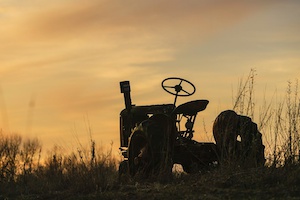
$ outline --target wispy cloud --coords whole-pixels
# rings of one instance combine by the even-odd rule
[[[200,84],[200,79],[204,79],[210,83],[214,81],[209,75],[216,74],[220,74],[225,65],[231,65],[227,61],[236,62],[245,58],[233,56],[241,50],[234,38],[225,38],[225,42],[230,43],[233,50],[224,45],[221,36],[233,27],[238,26],[256,14],[273,7],[274,1],[240,1],[236,0],[222,1],[191,0],[187,1],[175,0],[148,0],[144,1],[126,0],[91,0],[87,1],[77,0],[50,1],[46,0],[34,1],[2,0],[0,4],[0,78],[3,89],[3,95],[7,98],[8,115],[11,119],[11,126],[17,125],[13,118],[18,113],[9,109],[25,110],[33,93],[36,95],[35,115],[37,119],[33,123],[33,128],[47,130],[47,125],[53,129],[68,126],[70,121],[78,119],[87,112],[92,113],[91,118],[96,118],[105,125],[95,125],[98,130],[114,127],[109,133],[102,133],[106,136],[118,130],[118,113],[123,105],[122,96],[119,92],[118,82],[124,79],[131,80],[135,83],[132,87],[137,91],[136,101],[141,100],[146,103],[150,103],[154,100],[159,102],[163,97],[153,94],[159,86],[159,82],[168,75],[179,74],[193,78]],[[262,28],[267,35],[259,40],[264,40],[283,36],[273,34],[271,38],[269,31]],[[237,41],[247,41],[244,37],[245,32],[241,32]],[[207,71],[212,70],[208,76],[203,76],[204,67]],[[28,112],[19,112],[25,119]],[[219,89],[216,85],[211,84],[210,88]],[[254,53],[253,59],[260,58]],[[219,58],[219,66],[214,63]],[[297,39],[298,34],[292,34]],[[222,80],[227,78],[222,75]]]
[[[130,67],[122,73],[140,71],[133,65],[168,61],[174,59],[175,53],[186,45],[209,38],[215,33],[238,22],[259,9],[267,3],[256,4],[243,1],[216,1],[212,2],[202,1],[188,1],[184,3],[180,1],[122,1],[118,0],[112,1],[66,1],[53,2],[45,1],[38,3],[29,2],[23,3],[24,8],[13,4],[9,6],[8,19],[0,21],[3,25],[3,33],[0,38],[1,44],[0,48],[2,64],[2,74],[19,70],[14,69],[27,68],[38,70],[48,68],[84,68],[83,65],[88,67],[90,71],[94,72],[91,68],[102,67],[102,76],[117,76],[116,71],[120,72],[126,67]]]
[[[44,2],[44,6],[33,8],[28,8],[34,10],[31,12],[25,12],[27,16],[19,16],[23,18],[16,21],[19,32],[15,34],[21,34],[26,37],[44,37],[48,39],[54,38],[55,39],[82,36],[78,40],[84,38],[105,36],[109,35],[122,37],[134,34],[134,36],[158,32],[159,34],[164,33],[173,35],[188,34],[192,34],[196,31],[199,34],[206,34],[216,30],[219,30],[229,25],[233,24],[256,11],[267,4],[267,0],[263,3],[243,1],[215,1],[211,2],[203,1],[188,1],[184,2],[176,0],[174,1],[122,1],[118,0],[112,1],[64,1],[56,4]]]

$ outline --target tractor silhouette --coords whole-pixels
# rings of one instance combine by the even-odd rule
[[[176,106],[177,98],[189,96],[193,95],[196,91],[196,87],[189,81],[182,78],[172,77],[163,80],[161,86],[168,93],[175,96],[173,104],[162,104],[137,106],[132,104],[131,99],[130,81],[124,81],[120,82],[120,87],[121,91],[124,95],[125,107],[120,114],[120,150],[124,158],[120,165],[119,170],[120,176],[124,173],[128,173],[132,176],[142,175],[144,177],[151,175],[171,174],[172,170],[173,164],[180,164],[186,173],[195,173],[199,172],[222,165],[234,164],[243,167],[256,167],[264,165],[265,161],[264,154],[264,145],[262,144],[261,133],[257,130],[257,126],[249,117],[236,114],[233,110],[228,110],[221,112],[217,117],[213,126],[213,134],[216,143],[210,142],[200,142],[193,140],[195,119],[198,113],[206,109],[209,101],[203,99],[190,101]]]

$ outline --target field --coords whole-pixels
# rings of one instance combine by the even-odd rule
[[[284,102],[275,104],[265,102],[260,111],[258,125],[260,130],[264,135],[263,142],[266,147],[265,156],[267,161],[264,167],[246,169],[235,165],[220,166],[201,173],[187,174],[174,168],[172,176],[169,180],[163,180],[159,177],[153,177],[146,180],[131,177],[127,174],[119,178],[118,171],[118,165],[121,160],[112,156],[112,152],[99,148],[91,136],[89,148],[78,147],[76,152],[67,153],[57,146],[43,159],[41,155],[42,147],[38,139],[30,139],[23,141],[19,135],[5,133],[0,130],[0,199],[300,199],[300,99],[298,95],[298,81],[293,85],[290,81],[288,85],[286,97]],[[245,81],[241,81],[235,99],[233,109],[239,113],[252,117],[254,112],[253,94],[254,70]]]
[[[279,167],[269,166],[244,170],[237,168],[217,168],[210,171],[190,175],[174,170],[172,179],[166,181],[162,181],[157,178],[146,180],[133,179],[127,175],[118,179],[117,165],[116,161],[107,154],[99,156],[91,157],[87,160],[78,153],[65,156],[56,154],[47,160],[44,165],[38,166],[33,164],[31,170],[25,167],[14,179],[8,176],[9,171],[4,172],[2,167],[0,199],[300,199],[300,162]],[[23,162],[22,167],[26,166]]]
[[[226,170],[218,169],[214,171],[203,174],[189,175],[182,175],[173,179],[170,183],[164,184],[158,183],[156,182],[137,184],[129,186],[128,185],[120,186],[118,192],[113,195],[110,193],[102,195],[103,198],[122,199],[270,199],[274,198],[279,199],[299,199],[300,189],[299,175],[293,176],[300,173],[299,172],[299,166],[297,171],[287,173],[284,169],[272,169],[268,168],[260,169],[253,169],[245,171],[238,170],[234,172]]]
[[[259,168],[243,169],[239,167],[221,167],[212,169],[203,173],[187,174],[174,168],[172,178],[166,181],[156,177],[145,180],[130,177],[128,174],[118,178],[118,160],[112,157],[110,151],[104,151],[100,148],[96,148],[95,142],[91,140],[90,149],[80,149],[79,147],[77,152],[66,154],[58,148],[54,148],[53,152],[42,162],[40,158],[41,147],[37,140],[31,140],[21,143],[21,139],[18,135],[8,136],[1,133],[1,160],[0,199],[300,199],[300,164],[299,157],[295,156],[293,160],[288,160],[279,162],[280,157],[276,157],[276,162],[273,160],[267,162],[266,166]]]

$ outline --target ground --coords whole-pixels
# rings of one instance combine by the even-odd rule
[[[20,196],[16,199],[117,199],[124,200],[128,199],[132,200],[139,199],[145,200],[150,199],[186,199],[190,200],[197,199],[300,199],[300,168],[298,167],[286,169],[270,168],[265,168],[242,170],[223,170],[219,169],[201,174],[174,174],[173,178],[166,182],[160,182],[153,180],[125,180],[117,181],[112,185],[102,191],[86,194],[74,193],[71,191],[61,191],[56,193],[41,195],[36,195]]]

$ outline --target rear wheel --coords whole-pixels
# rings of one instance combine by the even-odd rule
[[[239,159],[241,165],[245,167],[256,167],[263,166],[265,162],[264,151],[265,147],[262,142],[262,134],[258,131],[257,124],[252,121],[250,117],[244,116],[239,115],[239,127],[238,127],[240,139],[241,140],[238,147],[239,147],[238,151],[239,151],[238,159]]]
[[[238,133],[237,126],[238,128],[238,116],[235,112],[231,110],[226,110],[228,111],[221,112],[217,117],[214,122],[213,127],[213,135],[216,142],[218,153],[218,159],[221,164],[222,165],[232,163],[236,160],[236,144]]]
[[[249,117],[238,115],[232,110],[228,110],[221,113],[216,119],[213,126],[213,133],[216,143],[218,150],[219,160],[222,165],[227,164],[232,165],[236,165],[248,168],[249,167],[256,167],[263,166],[265,162],[264,153],[264,146],[262,143],[262,134],[258,131],[257,126]]]

